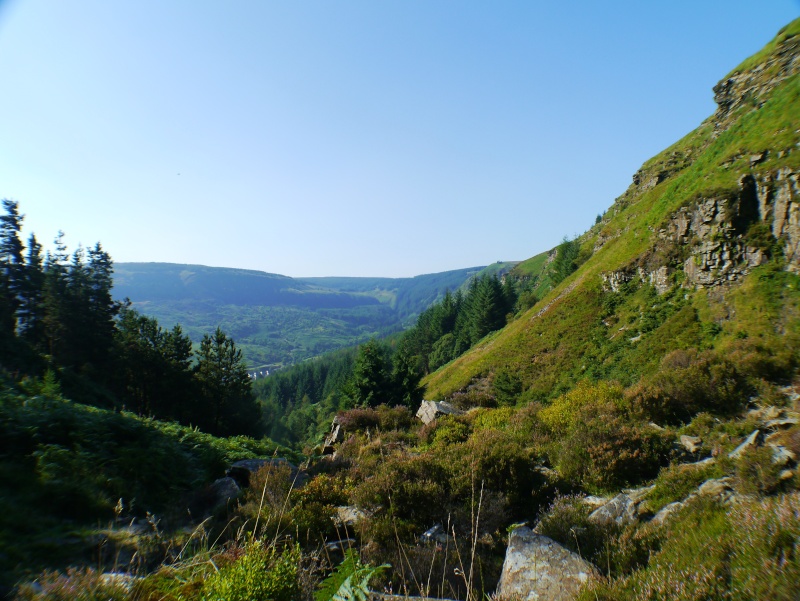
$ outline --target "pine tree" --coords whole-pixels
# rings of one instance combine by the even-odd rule
[[[31,234],[28,241],[28,249],[24,269],[23,284],[20,303],[19,316],[19,332],[22,338],[32,347],[40,352],[45,350],[44,315],[44,285],[45,280],[44,263],[41,244],[37,240],[34,234]]]
[[[367,406],[375,406],[390,401],[389,376],[384,348],[374,339],[362,345],[359,349],[359,353],[353,368],[352,376],[347,389],[347,393],[356,405]]]
[[[13,338],[16,332],[17,322],[17,315],[20,305],[20,297],[22,292],[24,277],[23,245],[19,237],[23,218],[18,212],[18,202],[5,199],[1,202],[7,214],[0,216],[0,334],[8,339]]]
[[[253,433],[258,425],[258,410],[251,391],[251,381],[244,362],[241,350],[235,347],[234,341],[217,328],[213,335],[204,335],[201,343],[195,375],[207,414],[196,413],[197,423],[206,427],[211,434],[219,435]]]

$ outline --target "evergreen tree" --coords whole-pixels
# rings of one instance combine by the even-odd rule
[[[423,390],[420,386],[421,375],[416,368],[414,359],[408,350],[401,346],[392,359],[391,388],[393,404],[406,406],[415,410],[423,398]]]
[[[195,373],[206,414],[196,413],[199,424],[215,435],[254,434],[258,426],[258,409],[251,390],[251,381],[244,362],[241,350],[236,348],[233,340],[217,328],[213,335],[204,335],[200,347]]]
[[[390,401],[389,383],[390,383],[385,350],[377,341],[373,339],[362,345],[359,349],[359,353],[354,365],[352,377],[348,384],[346,393],[356,405],[367,406],[375,406]]]
[[[2,203],[6,213],[0,217],[0,334],[8,339],[13,338],[16,332],[18,310],[19,310],[24,278],[23,245],[19,237],[23,218],[18,212],[18,202],[4,199]]]
[[[67,337],[67,326],[69,310],[68,267],[69,258],[67,252],[67,248],[63,241],[64,233],[60,230],[54,242],[55,247],[53,253],[48,251],[45,262],[44,274],[43,300],[44,310],[43,323],[45,335],[45,351],[55,363],[64,365],[61,360],[68,358]]]
[[[21,295],[18,324],[21,337],[36,350],[43,351],[45,338],[44,327],[44,284],[45,280],[44,263],[41,244],[37,240],[34,234],[31,234],[28,241],[28,249],[24,269],[23,285]]]

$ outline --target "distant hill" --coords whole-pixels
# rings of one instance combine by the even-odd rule
[[[119,299],[129,298],[136,309],[170,327],[178,322],[195,341],[219,326],[234,338],[251,366],[283,367],[323,353],[394,332],[413,322],[417,315],[448,290],[456,290],[472,277],[486,270],[502,271],[511,269],[515,263],[495,264],[407,278],[373,278],[355,277],[295,278],[253,270],[166,263],[116,263],[114,278],[114,296]]]

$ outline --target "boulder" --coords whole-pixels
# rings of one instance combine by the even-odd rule
[[[698,488],[697,493],[699,495],[715,497],[724,502],[730,501],[734,495],[732,484],[733,479],[730,477],[723,477],[723,478],[707,480]]]
[[[435,420],[439,415],[463,415],[465,412],[446,402],[427,401],[423,400],[415,416],[420,419],[423,423],[428,424]]]
[[[608,503],[611,499],[608,497],[603,497],[599,496],[589,495],[581,499],[584,504],[590,507],[593,511],[599,508]]]
[[[772,449],[772,463],[781,467],[787,466],[787,465],[796,461],[796,457],[793,452],[782,445],[770,445]]]
[[[692,454],[696,454],[700,451],[702,446],[702,442],[701,438],[693,436],[685,435],[680,435],[680,445],[688,452]]]
[[[607,503],[591,513],[588,518],[589,521],[598,525],[607,525],[614,523],[621,525],[636,522],[638,518],[636,507],[636,503],[626,494],[622,493],[613,498]]]
[[[330,454],[334,452],[334,445],[343,441],[344,439],[344,431],[340,422],[339,421],[338,416],[334,416],[332,423],[331,430],[327,436],[323,444],[323,454]]]
[[[446,532],[446,531],[442,524],[437,524],[429,529],[420,536],[420,543],[434,543],[445,544],[454,539]]]
[[[336,514],[334,520],[338,525],[353,526],[370,516],[363,510],[355,506],[340,506],[335,508]]]
[[[546,536],[535,534],[530,528],[521,527],[512,531],[495,598],[499,600],[542,601],[565,601],[575,599],[585,585],[600,576],[598,570],[591,564]]]
[[[209,486],[209,491],[212,496],[211,502],[214,509],[221,506],[226,505],[229,501],[237,498],[241,489],[236,480],[231,477],[227,476],[216,480]]]

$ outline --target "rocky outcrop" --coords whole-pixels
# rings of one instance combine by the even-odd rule
[[[800,37],[795,36],[782,39],[779,35],[775,48],[766,59],[750,69],[740,72],[735,72],[714,87],[714,99],[718,106],[713,118],[716,132],[721,133],[730,127],[736,119],[740,108],[759,108],[772,89],[782,82],[800,72]]]
[[[441,415],[463,415],[464,411],[446,402],[427,401],[423,400],[415,416],[420,419],[424,424],[429,424]]]
[[[759,222],[766,225],[785,256],[788,271],[800,273],[800,174],[787,168],[758,174],[749,173],[741,177],[737,193],[700,199],[694,205],[680,208],[657,233],[654,249],[623,269],[601,273],[604,290],[618,292],[625,283],[635,280],[650,283],[662,294],[672,286],[670,265],[653,264],[653,258],[664,256],[683,257],[682,268],[685,274],[685,286],[707,288],[735,282],[769,259],[768,249],[760,246],[764,241],[749,240],[747,236],[750,226]]]
[[[496,595],[497,600],[516,600],[531,601],[535,600],[564,601],[575,599],[584,585],[599,577],[598,570],[591,564],[546,536],[536,534],[528,527],[521,527],[512,531]]]
[[[636,503],[626,494],[623,493],[616,496],[606,503],[591,513],[588,518],[589,521],[598,525],[606,525],[615,524],[622,525],[636,522],[638,518]]]
[[[344,430],[340,421],[338,415],[333,418],[331,430],[325,439],[322,450],[323,454],[331,454],[335,451],[334,446],[344,440]]]

